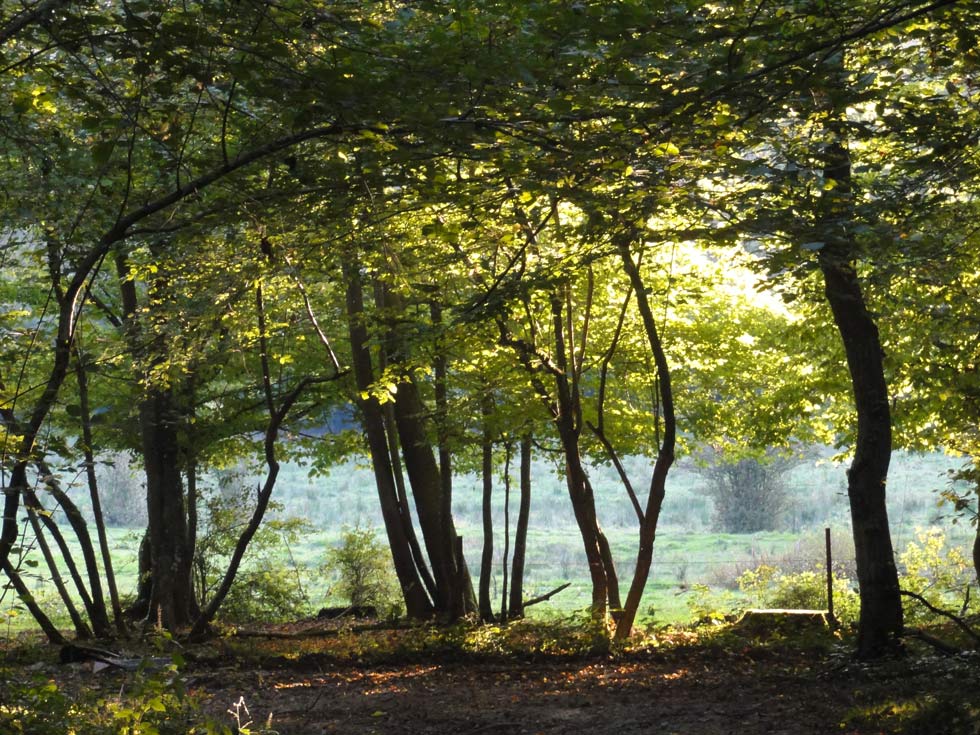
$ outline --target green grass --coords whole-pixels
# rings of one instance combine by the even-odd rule
[[[684,465],[671,473],[655,549],[654,565],[641,610],[655,609],[657,621],[674,622],[686,619],[694,585],[706,585],[717,590],[732,589],[739,574],[764,562],[791,569],[802,569],[823,562],[823,525],[833,526],[836,560],[852,559],[843,467],[825,458],[792,472],[789,481],[796,516],[787,519],[787,530],[744,535],[717,533],[710,530],[711,502],[698,490],[700,475]],[[320,528],[289,548],[285,558],[306,571],[305,586],[312,610],[329,601],[330,580],[320,570],[328,549],[338,542],[343,525],[381,526],[371,472],[356,463],[348,463],[324,477],[311,477],[302,465],[284,465],[276,497],[285,505],[281,515],[307,518]],[[525,577],[526,597],[544,593],[567,581],[571,587],[533,610],[535,614],[551,611],[566,613],[588,607],[590,596],[584,554],[562,480],[548,464],[536,464]],[[957,462],[942,455],[895,455],[888,492],[894,542],[900,551],[918,528],[941,523],[955,543],[968,547],[973,531],[967,524],[950,525],[937,506],[937,490],[945,486],[945,471]],[[628,588],[635,560],[637,533],[631,505],[607,467],[593,468],[600,517],[616,558],[623,595]],[[474,476],[458,478],[454,495],[458,530],[463,537],[466,557],[475,579],[483,546],[479,483]],[[119,589],[123,595],[135,594],[137,578],[136,556],[141,529],[109,528],[109,534]],[[490,586],[499,600],[502,584],[503,492],[495,493],[495,574]],[[30,586],[57,618],[61,611],[49,580],[40,567],[24,568]],[[0,603],[0,622],[15,602],[9,590]],[[633,458],[628,469],[638,478],[645,470],[645,460]],[[512,525],[518,498],[511,497]],[[239,481],[250,484],[253,479],[242,473]],[[74,553],[78,544],[67,534]],[[30,623],[21,615],[17,626]]]

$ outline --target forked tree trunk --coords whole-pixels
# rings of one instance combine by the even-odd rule
[[[591,585],[591,612],[594,619],[605,620],[609,607],[609,577],[600,544],[600,536],[595,507],[595,503],[579,453],[578,435],[564,416],[559,416],[556,420],[566,466],[565,470],[566,484],[573,509],[573,513],[582,539],[588,565]]]
[[[180,442],[180,428],[185,423],[175,386],[149,386],[145,389],[139,405],[140,448],[143,459],[146,487],[150,564],[146,622],[172,630],[189,625],[199,611],[193,587],[192,572],[193,559],[188,544],[187,514],[181,470],[184,456]],[[124,313],[124,333],[134,355],[146,361],[144,368],[147,372],[166,350],[159,339],[147,346],[145,332],[139,320],[139,304],[137,292],[125,255],[119,254],[115,261]],[[153,287],[159,292],[166,293],[168,285],[162,275]],[[143,608],[142,600],[134,608]]]
[[[416,565],[405,529],[407,509],[401,508],[394,478],[383,412],[378,398],[372,394],[375,379],[369,344],[369,335],[364,319],[363,286],[358,264],[348,259],[342,266],[346,285],[346,308],[352,355],[352,364],[358,396],[357,400],[372,462],[382,515],[397,577],[400,585],[408,616],[417,619],[427,619],[432,617],[434,609]]]
[[[415,377],[409,373],[397,384],[394,402],[394,416],[404,465],[412,492],[423,540],[435,580],[437,592],[435,603],[436,612],[450,620],[462,614],[476,611],[478,605],[473,597],[470,576],[460,552],[461,547],[447,500],[452,498],[444,493],[446,476],[437,462],[429,436],[427,423],[430,412],[423,403]],[[411,349],[393,320],[389,318],[383,343],[389,364],[397,367],[409,358]],[[400,297],[382,286],[383,306],[397,315],[405,310]],[[452,466],[446,461],[446,473]]]
[[[628,242],[620,245],[620,253],[624,268],[636,296],[641,318],[657,370],[657,381],[660,411],[664,428],[652,476],[646,504],[640,519],[640,535],[635,569],[623,613],[617,623],[615,635],[617,640],[623,640],[630,635],[650,572],[659,517],[665,495],[666,479],[674,458],[676,438],[676,423],[669,367],[640,271],[630,252]]]

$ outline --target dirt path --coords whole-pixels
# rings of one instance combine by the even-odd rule
[[[584,661],[547,663],[427,663],[366,669],[312,665],[308,660],[298,667],[245,671],[213,671],[200,678],[190,675],[191,686],[208,691],[209,709],[217,716],[242,696],[256,724],[264,724],[271,713],[273,728],[283,735],[320,735],[324,733],[422,734],[427,733],[589,733],[593,735],[645,733],[717,735],[724,733],[757,733],[790,734],[842,732],[841,723],[855,703],[849,683],[834,683],[821,663],[808,669],[799,661],[789,668],[784,661],[722,656],[709,662],[702,655],[689,665],[677,660]]]
[[[685,634],[637,652],[608,656],[543,653],[531,648],[490,652],[446,645],[446,633],[402,632],[408,641],[429,642],[414,650],[393,632],[355,634],[342,631],[276,639],[263,632],[256,637],[231,636],[188,651],[179,678],[208,715],[236,731],[236,718],[253,735],[414,735],[506,733],[517,735],[584,733],[591,735],[724,735],[804,735],[894,733],[909,735],[980,735],[980,651],[950,657],[912,648],[905,658],[870,665],[851,660],[852,642],[825,640],[814,645],[782,639],[765,643],[728,634],[724,639]],[[54,681],[63,692],[111,700],[138,690],[138,674],[117,669],[95,670],[91,663],[57,664],[50,652],[28,664],[41,648],[20,648],[23,662],[11,670],[27,678]]]

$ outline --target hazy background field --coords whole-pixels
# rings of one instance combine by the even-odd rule
[[[693,585],[707,585],[715,590],[731,589],[738,574],[766,562],[787,569],[804,569],[824,561],[823,527],[832,528],[835,558],[845,565],[853,557],[847,508],[845,468],[824,451],[800,464],[786,475],[789,508],[775,530],[750,534],[719,533],[713,526],[713,503],[704,490],[707,478],[691,463],[681,463],[671,471],[657,538],[653,571],[641,609],[649,621],[666,622],[686,619]],[[284,464],[274,498],[283,506],[274,514],[279,518],[303,518],[312,528],[282,550],[288,565],[294,565],[309,608],[295,611],[298,618],[331,601],[331,579],[320,570],[327,552],[345,527],[382,527],[372,473],[366,462],[350,461],[334,468],[325,476],[312,476],[302,464]],[[589,589],[584,555],[561,476],[554,465],[539,461],[534,465],[531,519],[528,541],[525,593],[530,598],[568,581],[572,587],[532,610],[536,614],[586,608]],[[950,524],[951,508],[939,503],[939,491],[948,487],[947,472],[959,462],[942,454],[914,455],[895,453],[889,481],[889,510],[896,550],[901,550],[921,529],[940,525],[967,554],[973,531],[967,523]],[[118,581],[122,594],[132,594],[136,585],[136,555],[143,526],[142,512],[143,492],[136,473],[129,470],[125,456],[117,456],[113,465],[100,470]],[[591,469],[601,521],[614,549],[624,594],[632,574],[636,540],[635,515],[613,469],[600,465]],[[481,483],[475,475],[462,475],[455,482],[454,505],[457,528],[463,536],[466,558],[476,579],[482,544]],[[212,493],[231,493],[255,486],[260,477],[243,466],[211,476],[204,484]],[[500,479],[494,495],[495,554],[497,562],[493,588],[499,596],[503,545],[504,482]],[[59,608],[40,564],[30,572],[34,588],[54,612]],[[634,457],[626,463],[637,488],[645,487],[650,471],[648,460]],[[80,485],[71,491],[82,508],[87,510],[87,490]],[[516,476],[511,499],[511,537],[517,510]],[[8,591],[0,609],[0,614],[15,602]],[[25,616],[18,616],[17,625],[29,624]]]

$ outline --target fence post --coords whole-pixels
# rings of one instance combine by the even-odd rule
[[[827,590],[828,621],[832,629],[838,628],[838,623],[836,618],[834,609],[833,586],[832,551],[831,536],[831,530],[828,526],[825,531],[826,567]]]

